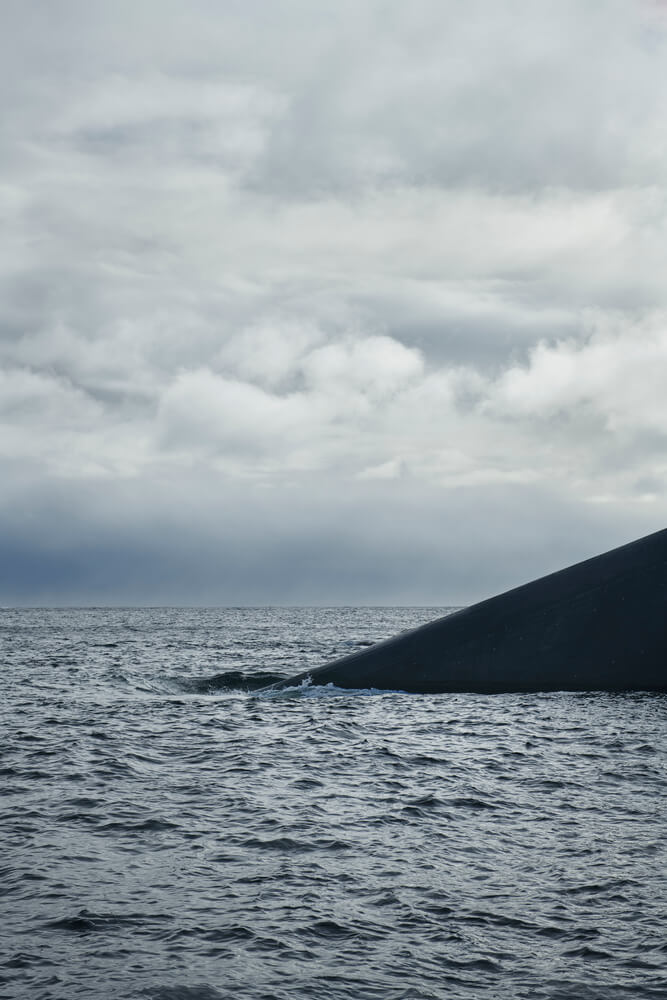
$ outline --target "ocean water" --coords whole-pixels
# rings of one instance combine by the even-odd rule
[[[0,655],[3,689],[0,711],[0,998],[11,999],[144,998],[151,1000],[318,1000],[472,1000],[612,1000],[667,996],[667,697],[647,694],[427,695],[306,689],[266,696],[255,688],[432,618],[444,609],[300,609],[89,609],[0,611]]]

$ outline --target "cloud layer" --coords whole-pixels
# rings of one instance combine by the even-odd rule
[[[666,244],[667,22],[661,5],[643,0],[488,4],[421,1],[318,4],[289,0],[221,5],[207,1],[95,5],[67,0],[57,5],[5,3],[0,76],[0,210],[3,234],[0,263],[0,602],[461,603],[663,525],[667,508],[667,296],[663,275]]]

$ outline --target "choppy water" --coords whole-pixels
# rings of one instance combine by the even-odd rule
[[[667,996],[667,828],[665,822],[667,698],[653,695],[431,696],[310,691],[266,697],[237,690],[240,677],[249,685],[294,672],[434,617],[438,609],[352,609],[94,610],[0,611],[3,694],[0,716],[0,998],[87,998],[215,1000],[220,998],[398,1000],[509,998],[592,1000]]]

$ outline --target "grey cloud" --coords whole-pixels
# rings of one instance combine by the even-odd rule
[[[383,316],[389,333],[400,341],[418,347],[429,361],[438,366],[445,364],[470,365],[487,374],[496,373],[509,363],[526,357],[529,348],[542,339],[551,340],[578,335],[580,328],[579,318],[571,312],[547,302],[524,302],[514,300],[514,288],[503,282],[472,282],[470,287],[461,287],[455,282],[433,281],[404,281],[359,291],[350,299],[370,324],[376,316]]]
[[[79,133],[80,139],[105,157],[130,145],[152,155],[193,156],[202,141],[206,153],[206,125],[224,124],[228,110],[207,99],[213,86],[256,86],[284,107],[267,121],[266,143],[258,142],[256,162],[247,161],[247,183],[280,196],[313,197],[326,192],[342,194],[369,183],[487,187],[514,192],[560,186],[590,190],[651,181],[663,158],[654,127],[664,118],[666,94],[658,71],[664,56],[664,27],[641,2],[581,5],[577,3],[469,4],[463,18],[458,4],[429,1],[407,5],[396,3],[338,4],[314,10],[309,3],[253,3],[240,8],[207,4],[116,4],[112,13],[80,3],[60,4],[58,19],[44,4],[31,5],[31,16],[10,5],[7,79],[43,126],[63,115],[63,107],[82,105],[103,81],[121,91],[112,103],[102,100],[95,119]],[[39,63],[41,76],[22,87],[21,59]],[[145,102],[146,64],[153,69],[154,100]],[[201,92],[184,117],[188,92],[194,94]],[[58,78],[58,89],[48,87],[49,73]]]
[[[628,516],[586,515],[563,500],[532,489],[461,490],[447,493],[372,483],[360,485],[341,496],[325,482],[310,490],[285,488],[260,493],[211,476],[193,483],[160,480],[121,486],[107,483],[80,486],[57,484],[39,492],[17,490],[12,503],[2,505],[0,601],[7,603],[163,603],[252,604],[411,603],[440,606],[467,603],[625,540],[628,536]],[[559,527],[544,534],[544,515]],[[641,528],[654,526],[647,516]]]
[[[0,478],[0,535],[6,556],[2,600],[225,601],[464,601],[661,525],[667,506],[662,375],[667,359],[664,271],[667,207],[664,178],[667,24],[647,2],[461,4],[446,2],[256,0],[224,5],[208,0],[99,4],[7,1],[0,36]]]
[[[655,143],[654,126],[665,110],[666,88],[656,85],[657,59],[661,58],[660,25],[653,25],[652,46],[646,44],[646,11],[633,4],[589,5],[584,16],[580,4],[468,4],[464,18],[457,4],[364,4],[363,14],[342,16],[336,21],[318,73],[292,85],[290,107],[284,121],[272,133],[268,147],[253,177],[256,184],[283,195],[316,197],[327,191],[340,195],[360,184],[397,183],[446,187],[479,186],[514,192],[564,186],[572,189],[597,190],[652,179],[662,154]]]

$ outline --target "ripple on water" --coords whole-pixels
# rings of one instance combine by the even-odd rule
[[[257,688],[435,616],[436,609],[87,609],[2,612],[4,698],[0,705],[1,870],[0,995],[19,1000],[60,1000],[71,997],[224,1000],[458,1000],[626,1000],[667,996],[667,845],[665,817],[667,698],[651,695],[409,696],[396,693],[301,689],[282,696],[252,695]]]

